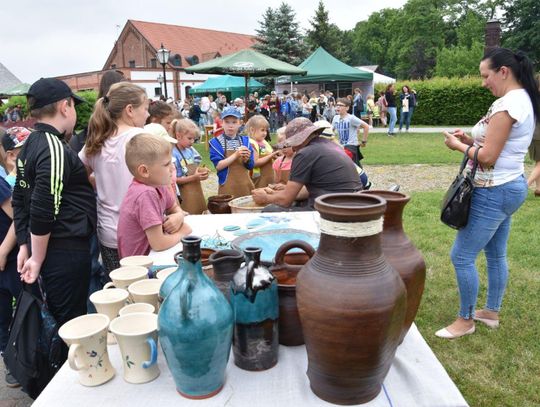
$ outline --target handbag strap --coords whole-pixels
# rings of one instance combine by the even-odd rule
[[[474,146],[476,149],[472,160],[473,162],[473,166],[471,172],[471,178],[474,179],[476,172],[478,164],[477,156],[479,151],[482,147],[483,146]],[[470,159],[468,155],[469,150],[473,147],[473,146],[469,146],[466,150],[464,154],[464,157],[461,164],[459,173],[461,174],[465,168],[465,167]]]

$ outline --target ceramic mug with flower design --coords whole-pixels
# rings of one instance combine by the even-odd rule
[[[107,331],[110,320],[106,315],[100,314],[88,314],[72,319],[61,326],[58,332],[59,335],[69,347],[68,360],[70,367],[74,370],[78,371],[80,383],[85,386],[98,386],[110,380],[115,375],[115,371],[110,362],[107,351]]]
[[[129,313],[121,316],[113,320],[110,325],[111,330],[114,334],[119,345],[122,357],[123,373],[124,380],[130,383],[145,383],[153,380],[159,376],[160,372],[157,363],[157,343],[158,339],[157,330],[157,315],[152,313]]]

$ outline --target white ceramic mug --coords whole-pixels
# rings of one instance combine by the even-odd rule
[[[132,314],[122,315],[111,322],[110,328],[117,338],[122,356],[123,374],[124,379],[130,383],[145,383],[154,380],[160,373],[157,363],[157,343],[158,339],[157,330],[157,315],[152,313],[130,313]]]
[[[104,383],[110,380],[115,375],[115,371],[110,362],[107,351],[107,329],[109,325],[109,319],[106,315],[100,314],[88,314],[72,319],[61,326],[58,332],[59,335],[69,347],[68,360],[70,367],[74,370],[78,371],[80,383],[86,386],[96,386]]]
[[[157,279],[147,279],[145,280],[137,281],[131,284],[128,288],[128,290],[134,302],[138,302],[147,303],[153,305],[157,312],[158,309],[158,296],[161,285],[163,282],[163,280]]]
[[[98,313],[107,315],[110,320],[112,320],[117,317],[119,312],[127,303],[129,295],[128,291],[120,288],[110,288],[97,291],[91,294],[89,298],[94,305]],[[111,344],[115,344],[116,342],[113,335],[109,332],[107,339],[107,343]]]
[[[174,267],[170,267],[159,270],[156,274],[156,278],[164,281],[167,277],[176,271],[177,271],[178,267],[179,266],[172,266]]]
[[[127,289],[129,285],[136,281],[143,280],[148,278],[148,269],[144,267],[140,266],[127,266],[125,267],[121,267],[110,272],[109,276],[112,281],[105,284],[104,288],[106,289],[112,287]]]
[[[148,256],[144,255],[138,255],[134,256],[130,256],[122,258],[119,262],[121,267],[141,266],[146,268],[150,268],[153,264],[153,260]]]
[[[121,310],[120,308],[119,315],[121,316],[126,315],[132,313],[154,313],[155,309],[153,305],[146,303],[134,303],[124,306]]]

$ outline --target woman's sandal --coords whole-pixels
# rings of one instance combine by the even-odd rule
[[[534,196],[536,197],[540,197],[540,190],[535,190],[534,192]]]
[[[473,334],[475,332],[475,328],[474,324],[471,328],[464,332],[459,334],[453,334],[446,328],[441,329],[436,332],[435,335],[440,338],[447,339],[454,339],[467,335]]]
[[[476,321],[477,321],[481,322],[487,326],[492,329],[495,329],[499,327],[499,320],[493,319],[484,318],[478,317],[476,315],[472,318]]]

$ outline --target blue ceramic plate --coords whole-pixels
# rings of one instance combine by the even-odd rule
[[[261,261],[268,264],[272,263],[277,251],[282,244],[292,240],[301,240],[307,242],[316,250],[318,246],[320,237],[318,234],[295,229],[276,229],[272,230],[248,233],[237,238],[231,242],[231,248],[242,251],[247,247],[258,247],[262,248]],[[293,249],[289,252],[301,252],[301,249]]]

